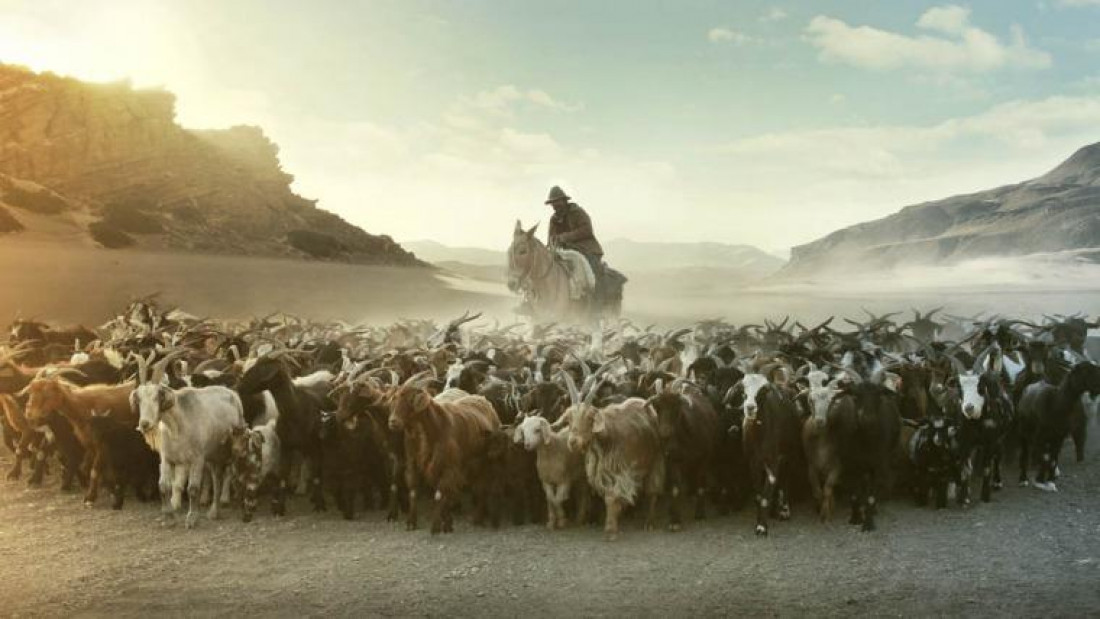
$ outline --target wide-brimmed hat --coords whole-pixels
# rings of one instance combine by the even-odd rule
[[[556,201],[563,200],[570,200],[571,198],[558,186],[554,186],[550,189],[548,197],[545,203],[550,204]]]

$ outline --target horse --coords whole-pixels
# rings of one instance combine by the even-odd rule
[[[590,299],[573,300],[570,293],[570,275],[565,265],[555,257],[556,253],[534,236],[539,224],[525,231],[521,222],[517,220],[512,243],[508,253],[508,287],[513,292],[522,293],[530,304],[532,319],[539,321],[575,321],[588,323],[598,321],[600,312],[596,302]]]

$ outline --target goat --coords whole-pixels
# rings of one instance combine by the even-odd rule
[[[411,377],[395,392],[388,424],[391,430],[404,430],[407,459],[405,476],[409,494],[409,509],[406,524],[410,531],[417,527],[416,493],[421,479],[435,490],[434,497],[436,508],[431,529],[432,534],[453,532],[451,507],[463,487],[472,481],[476,486],[482,473],[473,466],[484,455],[486,436],[502,427],[496,412],[485,397],[469,395],[457,390],[442,393],[434,398],[423,388],[414,384],[424,377],[423,373]]]
[[[125,427],[133,427],[138,418],[130,404],[130,399],[135,387],[133,383],[111,386],[96,385],[85,387],[78,387],[57,377],[34,379],[23,391],[28,397],[25,416],[31,426],[36,427],[46,423],[50,414],[56,411],[69,421],[76,436],[85,450],[85,467],[89,472],[89,481],[84,500],[86,506],[92,506],[96,501],[100,484],[105,471],[104,446],[97,441],[90,428],[92,411],[99,411],[101,417],[108,417],[114,422]]]
[[[842,383],[843,392],[839,395],[831,416],[839,452],[843,483],[851,498],[851,515],[849,523],[862,526],[862,531],[869,532],[875,529],[874,517],[877,509],[877,487],[889,477],[890,458],[899,443],[900,431],[900,417],[896,395],[890,389],[870,381]]]
[[[1100,367],[1088,361],[1075,365],[1058,386],[1054,386],[1045,380],[1029,385],[1022,395],[1019,407],[1020,441],[1019,479],[1021,485],[1029,485],[1028,470],[1032,451],[1040,460],[1035,485],[1042,490],[1056,491],[1055,474],[1059,454],[1070,429],[1075,410],[1082,406],[1081,397],[1086,392],[1092,397],[1100,396]]]
[[[665,483],[665,460],[661,448],[656,415],[642,398],[634,398],[600,409],[591,403],[599,385],[593,384],[582,398],[570,376],[562,371],[561,376],[566,382],[572,404],[564,417],[571,420],[572,427],[569,444],[572,449],[585,454],[585,470],[590,487],[603,497],[606,509],[605,534],[609,542],[618,538],[620,514],[626,506],[633,505],[642,491],[648,496],[648,507],[645,530],[653,529],[657,501],[661,494]]]
[[[837,444],[829,429],[829,415],[836,397],[841,392],[838,378],[826,383],[829,378],[826,373],[814,370],[809,373],[808,387],[800,392],[796,400],[804,409],[801,438],[806,457],[811,490],[818,505],[818,513],[822,522],[829,522],[834,514],[835,500],[835,489],[840,480],[841,468]]]
[[[156,493],[159,463],[157,453],[150,448],[141,435],[132,428],[120,425],[114,421],[106,414],[93,410],[89,423],[90,430],[97,444],[102,445],[103,469],[106,481],[111,485],[113,492],[112,509],[118,510],[123,507],[127,487],[132,487],[139,500],[143,502],[150,499]]]
[[[197,523],[202,483],[206,472],[210,472],[213,492],[208,517],[213,520],[218,518],[225,470],[229,459],[228,439],[233,428],[245,426],[242,401],[234,391],[220,386],[174,390],[162,384],[165,368],[174,356],[170,355],[153,366],[150,377],[146,365],[152,358],[140,359],[138,385],[130,394],[131,407],[139,414],[137,428],[160,456],[160,471],[159,484],[162,501],[162,513],[171,523],[175,521],[182,506],[182,497],[185,486],[188,499],[188,511],[185,522],[186,528],[193,528]]]
[[[263,483],[270,480],[278,483],[279,460],[281,452],[279,440],[276,430],[276,421],[273,419],[265,424],[250,428],[246,426],[235,426],[231,429],[229,441],[233,472],[242,496],[242,521],[247,523],[253,519],[257,504],[259,491]]]
[[[516,427],[502,426],[500,430],[490,433],[486,439],[486,446],[480,479],[482,487],[476,490],[485,500],[490,523],[493,528],[499,527],[505,502],[510,503],[512,523],[517,526],[525,524],[529,512],[534,523],[540,519],[542,491],[537,470],[537,456],[515,443]]]
[[[362,492],[369,508],[373,498],[369,470],[372,463],[368,461],[375,443],[369,421],[357,413],[340,417],[337,413],[323,413],[320,432],[321,443],[325,456],[325,473],[327,484],[331,488],[338,508],[346,520],[354,520],[356,497]]]
[[[719,418],[711,403],[699,388],[684,382],[665,386],[658,380],[656,395],[647,400],[647,405],[658,419],[658,432],[665,459],[665,474],[671,497],[669,504],[669,531],[681,530],[680,497],[685,491],[694,490],[696,497],[694,518],[705,519],[706,494],[719,439]]]
[[[767,536],[769,512],[783,521],[790,518],[789,496],[797,459],[802,451],[800,421],[792,394],[786,384],[786,368],[776,364],[771,364],[761,369],[760,373],[747,372],[739,383],[727,394],[727,399],[740,400],[744,415],[742,433],[743,447],[756,497],[757,517],[754,531],[757,536]]]
[[[540,416],[526,416],[515,429],[513,439],[517,443],[521,443],[525,449],[536,453],[536,471],[547,501],[547,528],[552,530],[566,528],[568,521],[565,511],[565,503],[573,492],[577,503],[577,523],[584,523],[588,517],[590,495],[585,470],[584,455],[569,448],[570,428],[555,431],[548,420]]]
[[[296,453],[301,454],[312,475],[310,480],[311,498],[315,511],[324,511],[325,503],[321,481],[323,472],[320,432],[322,410],[336,408],[325,396],[331,388],[323,384],[322,375],[316,375],[300,384],[292,380],[283,358],[286,353],[275,353],[258,359],[245,373],[238,384],[237,391],[242,401],[259,395],[265,391],[270,391],[278,410],[278,421],[276,425],[282,450],[280,461],[279,484],[275,492],[276,515],[285,515],[285,495],[289,486],[293,461],[291,456]]]

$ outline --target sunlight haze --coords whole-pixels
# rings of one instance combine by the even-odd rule
[[[507,243],[515,220],[545,222],[550,210],[542,203],[549,185],[560,184],[592,214],[601,238],[748,243],[776,253],[847,225],[887,215],[905,205],[1019,181],[1042,174],[1084,144],[1100,140],[1100,5],[1078,0],[869,3],[845,1],[635,3],[439,1],[298,2],[249,0],[230,2],[0,0],[0,61],[92,80],[131,79],[136,87],[164,87],[176,94],[179,121],[194,128],[257,124],[280,146],[283,168],[296,177],[295,190],[367,230],[405,240],[428,238],[452,245],[499,248]]]

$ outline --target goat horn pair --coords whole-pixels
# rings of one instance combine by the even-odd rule
[[[136,352],[132,352],[131,356],[135,358],[138,366],[138,374],[137,376],[139,385],[144,384],[148,382],[148,376],[149,364],[152,363],[156,353],[155,351],[151,351],[147,358]]]

